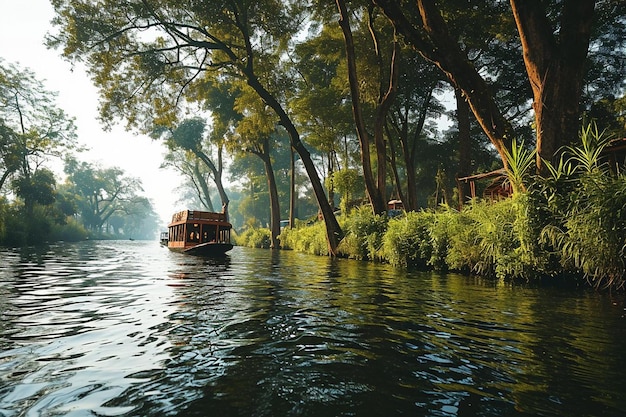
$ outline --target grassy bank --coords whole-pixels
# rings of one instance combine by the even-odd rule
[[[518,191],[511,198],[494,202],[474,201],[459,211],[444,206],[432,211],[409,212],[395,219],[373,214],[369,207],[361,207],[338,219],[346,235],[339,247],[339,255],[347,258],[384,262],[400,267],[422,268],[459,271],[498,278],[532,280],[551,278],[586,279],[591,285],[604,288],[624,288],[626,256],[626,176],[623,167],[609,166],[600,156],[606,143],[597,132],[588,131],[579,147],[567,149],[558,165],[548,165],[550,175],[529,177],[519,166],[519,161],[509,161],[516,171],[508,176]],[[328,255],[323,222],[317,222],[311,225],[301,224],[292,229],[285,229],[280,237],[281,248],[319,255]],[[254,230],[244,233],[248,240],[238,242],[245,246],[265,247],[262,242],[269,241],[269,231]],[[532,155],[525,154],[522,159],[532,162]]]

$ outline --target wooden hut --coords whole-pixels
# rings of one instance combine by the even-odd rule
[[[477,174],[457,179],[458,183],[463,182],[469,184],[471,198],[477,198],[476,182],[480,181],[492,181],[483,189],[482,197],[489,200],[496,201],[501,199],[508,198],[512,195],[513,190],[509,181],[506,169],[502,168],[497,170],[489,172]]]

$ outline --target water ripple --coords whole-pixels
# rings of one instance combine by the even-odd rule
[[[626,381],[622,371],[626,356],[626,326],[623,316],[623,301],[584,292],[553,292],[451,275],[409,273],[381,265],[314,257],[288,252],[261,251],[235,248],[226,260],[212,261],[171,253],[152,242],[86,242],[79,244],[62,244],[31,251],[5,251],[0,254],[0,416],[203,416],[209,414],[234,416],[403,415],[449,416],[558,415],[618,416],[626,406]]]

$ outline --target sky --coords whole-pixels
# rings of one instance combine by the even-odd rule
[[[53,16],[53,10],[48,0],[0,0],[0,58],[21,68],[29,68],[44,85],[47,90],[58,93],[57,106],[65,111],[69,116],[74,117],[80,144],[86,146],[89,150],[78,155],[79,160],[97,164],[104,168],[118,167],[124,170],[127,175],[141,179],[145,196],[151,200],[163,223],[167,224],[173,212],[184,209],[175,203],[178,198],[174,189],[183,179],[171,170],[160,169],[165,150],[164,146],[148,137],[125,131],[123,126],[117,126],[111,131],[105,132],[97,119],[98,96],[97,91],[82,68],[76,66],[72,71],[72,66],[61,58],[59,51],[47,49],[43,44],[45,34],[52,29],[50,22]]]

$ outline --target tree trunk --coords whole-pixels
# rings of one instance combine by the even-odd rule
[[[459,146],[458,150],[459,158],[458,170],[456,178],[468,176],[471,174],[471,161],[470,110],[461,90],[457,88],[455,93],[457,112],[456,111],[457,121]],[[469,185],[464,182],[457,181],[458,197],[458,206],[460,210],[469,194]]]
[[[294,228],[296,205],[296,186],[295,182],[296,178],[295,173],[295,157],[293,148],[290,147],[290,195],[289,218],[289,223],[288,228]]]
[[[262,151],[257,155],[263,160],[267,180],[270,203],[270,221],[271,241],[270,248],[275,249],[280,248],[278,236],[280,235],[280,212],[279,199],[276,181],[269,153],[269,143],[267,138],[263,138]]]
[[[329,252],[332,256],[336,256],[339,243],[343,237],[343,232],[335,216],[327,198],[316,168],[307,149],[301,141],[297,130],[290,118],[281,105],[273,95],[263,87],[250,68],[244,69],[248,85],[255,90],[262,100],[275,111],[280,120],[280,124],[285,128],[289,136],[292,148],[297,152],[301,159],[311,183],[319,207],[325,222]]]
[[[546,11],[542,2],[538,0],[510,0],[511,5],[522,44],[524,61],[533,92],[535,117],[537,134],[537,165],[539,173],[544,171],[543,160],[553,162],[560,148],[568,143],[576,140],[579,126],[580,100],[582,92],[583,78],[593,19],[595,0],[567,0],[563,2],[558,35],[554,35],[555,31],[546,15]]]
[[[222,206],[226,213],[228,208],[229,200],[228,196],[224,188],[222,180],[222,173],[221,168],[218,170],[208,156],[204,152],[200,151],[194,151],[197,157],[201,159],[207,166],[213,174],[215,183],[222,202]],[[220,161],[221,159],[221,149],[220,147],[219,156]]]
[[[213,212],[215,211],[210,197],[210,193],[208,185],[198,166],[198,162],[195,162],[193,168],[193,173],[198,184],[197,188],[198,196],[201,202],[205,207],[208,211]]]
[[[363,169],[363,177],[367,194],[373,210],[376,214],[381,213],[386,211],[386,202],[381,190],[374,179],[371,163],[369,134],[367,132],[365,122],[362,113],[360,99],[359,84],[357,74],[354,44],[349,21],[347,9],[344,0],[335,0],[340,14],[339,24],[343,32],[345,40],[349,82],[353,114],[361,150],[361,161]],[[379,161],[379,171],[384,168],[385,160]]]
[[[391,0],[373,0],[383,11],[391,21],[398,33],[402,34],[407,42],[411,45],[426,59],[432,62],[443,71],[451,84],[456,88],[462,90],[477,120],[492,143],[502,158],[504,165],[507,165],[504,150],[510,148],[513,132],[511,125],[504,117],[496,105],[494,97],[487,84],[472,64],[463,53],[454,39],[448,33],[446,24],[435,4],[434,0],[417,0],[417,6],[416,15],[421,19],[420,26],[413,25],[403,13],[397,1]]]
[[[329,181],[329,187],[327,187],[328,200],[330,204],[333,209],[335,208],[335,195],[333,177],[335,171],[331,151],[328,154],[328,165],[327,169]]]
[[[399,74],[399,51],[400,49],[395,30],[393,44],[392,53],[390,61],[390,72],[388,80],[385,80],[384,71],[384,64],[379,44],[378,37],[373,24],[372,11],[373,5],[371,5],[368,11],[369,16],[368,25],[374,45],[379,69],[379,98],[375,112],[374,125],[374,137],[378,163],[377,172],[377,187],[383,201],[385,212],[387,208],[386,185],[386,161],[387,163],[386,151],[387,147],[384,138],[384,129],[389,111],[397,95],[397,86]]]
[[[395,141],[392,135],[387,127],[387,136],[389,140],[390,152],[390,162],[393,178],[394,179],[397,197],[403,204],[406,210],[409,210],[407,202],[407,198],[403,190],[397,164],[396,158],[396,154]]]

